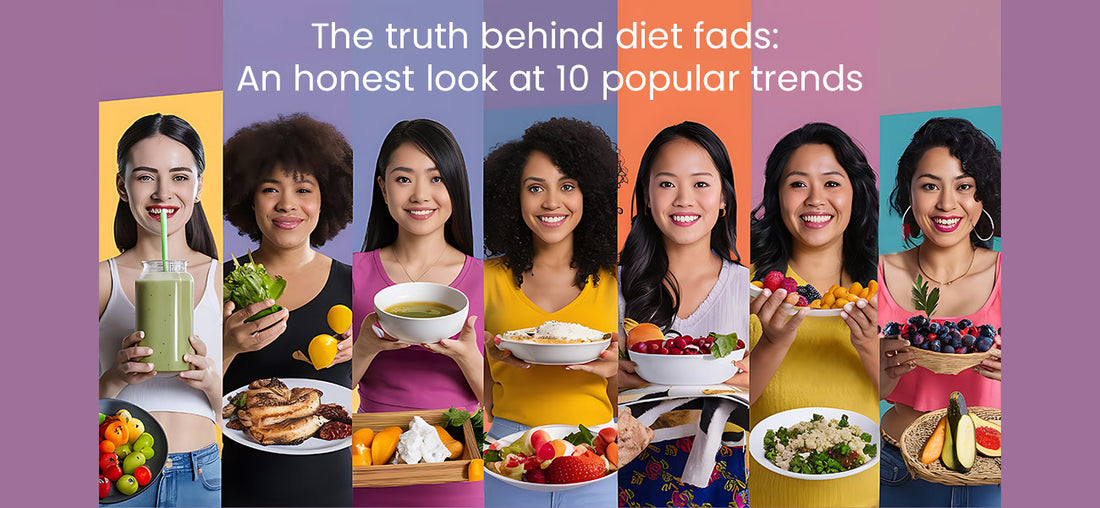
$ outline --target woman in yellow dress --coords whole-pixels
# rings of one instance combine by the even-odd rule
[[[824,290],[835,284],[847,288],[855,281],[865,286],[876,276],[878,196],[874,171],[854,141],[836,126],[814,122],[792,132],[779,141],[767,159],[762,203],[753,210],[750,235],[755,279],[762,279],[773,270],[795,279],[800,286],[808,284]],[[840,317],[808,317],[806,308],[788,317],[792,305],[784,302],[788,292],[780,288],[773,293],[767,289],[750,303],[751,323],[750,421],[752,426],[775,413],[802,407],[830,407],[854,411],[878,421],[878,371],[877,298],[847,304]],[[750,468],[750,506],[876,506],[878,501],[878,467],[848,477],[824,481],[797,480],[774,473],[753,462]]]

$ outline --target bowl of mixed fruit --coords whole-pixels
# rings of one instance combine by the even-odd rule
[[[671,332],[664,335],[654,324],[642,323],[628,333],[628,358],[636,364],[635,372],[643,379],[654,384],[677,386],[695,386],[720,384],[734,376],[739,369],[734,362],[741,360],[746,352],[745,342],[734,333],[726,334],[711,333],[706,336],[696,337]]]
[[[611,423],[590,428],[584,426],[556,425],[541,426],[506,436],[492,443],[483,453],[485,468],[489,475],[509,484],[523,489],[544,492],[568,490],[616,478],[618,463],[617,427]]]
[[[751,298],[755,298],[767,289],[774,293],[777,289],[783,289],[788,293],[785,302],[793,306],[788,313],[793,315],[802,307],[809,307],[808,316],[823,317],[840,316],[842,310],[849,303],[855,303],[861,300],[869,300],[877,294],[878,286],[877,281],[873,280],[869,281],[866,286],[857,281],[846,288],[835,284],[822,294],[814,286],[809,284],[799,285],[796,280],[777,271],[771,271],[762,278],[751,282],[749,290]]]

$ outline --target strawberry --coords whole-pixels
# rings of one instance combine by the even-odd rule
[[[545,469],[546,483],[559,484],[578,483],[600,478],[606,475],[606,464],[601,460],[597,461],[585,456],[564,456],[556,459]]]
[[[544,471],[540,468],[536,468],[525,472],[523,477],[524,481],[532,483],[539,483],[543,484],[547,483],[546,475]]]
[[[809,303],[806,298],[802,295],[798,295],[798,300],[796,304],[795,305],[804,307],[809,305]]]
[[[784,279],[784,275],[777,271],[772,271],[767,274],[763,280],[764,288],[774,291],[779,288],[782,283]]]
[[[780,284],[780,288],[785,290],[789,294],[797,294],[798,284],[794,279],[789,277],[785,277]]]

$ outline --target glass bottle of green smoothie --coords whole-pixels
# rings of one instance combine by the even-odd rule
[[[190,351],[189,337],[192,333],[193,307],[193,277],[188,273],[186,260],[143,261],[143,269],[135,283],[136,329],[146,333],[139,345],[152,348],[153,353],[139,361],[153,363],[156,372],[176,372],[189,370],[192,366],[183,360],[183,355]]]

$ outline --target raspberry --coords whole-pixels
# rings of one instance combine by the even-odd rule
[[[529,470],[524,473],[524,480],[531,483],[538,483],[545,484],[546,482],[545,472],[540,468]]]
[[[799,294],[797,303],[794,305],[798,306],[802,306],[803,307],[808,305],[809,303],[804,295],[800,295]]]
[[[763,278],[764,288],[768,289],[774,292],[776,290],[780,287],[785,278],[783,274],[777,271],[771,271]]]
[[[819,299],[822,297],[818,291],[811,284],[807,284],[802,286],[798,286],[797,293],[805,297],[807,301],[811,301]]]
[[[780,288],[786,290],[790,294],[796,294],[798,289],[798,284],[793,278],[787,277],[783,279]]]

